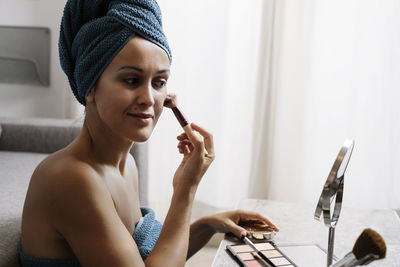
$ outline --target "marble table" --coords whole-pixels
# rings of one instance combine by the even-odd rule
[[[243,199],[238,203],[237,208],[250,210],[258,212],[269,218],[280,230],[278,234],[274,237],[274,242],[283,249],[286,254],[285,247],[289,248],[293,245],[303,247],[313,246],[314,252],[315,248],[321,252],[319,256],[313,253],[304,257],[312,260],[307,264],[296,262],[300,267],[322,267],[326,266],[326,259],[325,252],[321,251],[327,249],[328,229],[321,221],[315,221],[314,216],[315,206],[292,203],[286,203],[266,200],[248,199]],[[350,209],[343,207],[336,229],[334,255],[339,259],[352,250],[354,244],[358,237],[365,228],[370,228],[378,232],[384,238],[387,248],[386,259],[371,262],[368,266],[378,266],[382,267],[391,266],[400,266],[400,223],[399,216],[394,210],[366,210]],[[225,245],[240,242],[239,240],[233,240],[227,236],[221,242],[213,262],[212,266],[215,267],[239,266],[228,253]],[[323,256],[322,262],[316,258]]]

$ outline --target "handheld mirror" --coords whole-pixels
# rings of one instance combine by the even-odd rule
[[[325,226],[329,227],[328,251],[327,260],[327,266],[332,265],[334,238],[334,230],[340,215],[341,208],[342,204],[344,183],[344,175],[354,147],[354,140],[346,140],[343,145],[338,154],[325,183],[320,197],[315,211],[314,218],[319,221],[322,213]]]

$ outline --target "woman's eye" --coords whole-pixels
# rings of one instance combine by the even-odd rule
[[[127,78],[129,79],[125,79],[124,82],[129,85],[137,85],[139,83],[139,79],[137,78]]]
[[[154,81],[154,83],[153,83],[155,88],[163,88],[166,84],[167,82],[164,80],[157,80],[159,81]]]

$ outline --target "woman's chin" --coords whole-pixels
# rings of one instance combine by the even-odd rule
[[[151,131],[150,133],[145,132],[141,133],[137,133],[129,138],[134,142],[145,142],[150,138],[151,134]]]
[[[137,143],[141,143],[145,142],[150,138],[136,138],[132,140],[132,141],[136,143],[137,141]]]

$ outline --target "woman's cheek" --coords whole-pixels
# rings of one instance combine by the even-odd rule
[[[155,122],[156,124],[158,120],[161,115],[161,114],[163,110],[163,105],[159,106],[156,106],[155,109]]]
[[[160,117],[163,110],[165,100],[167,95],[166,90],[161,90],[163,91],[157,93],[159,94],[154,95],[155,99],[154,111],[155,115],[155,122],[157,122],[159,117]]]

